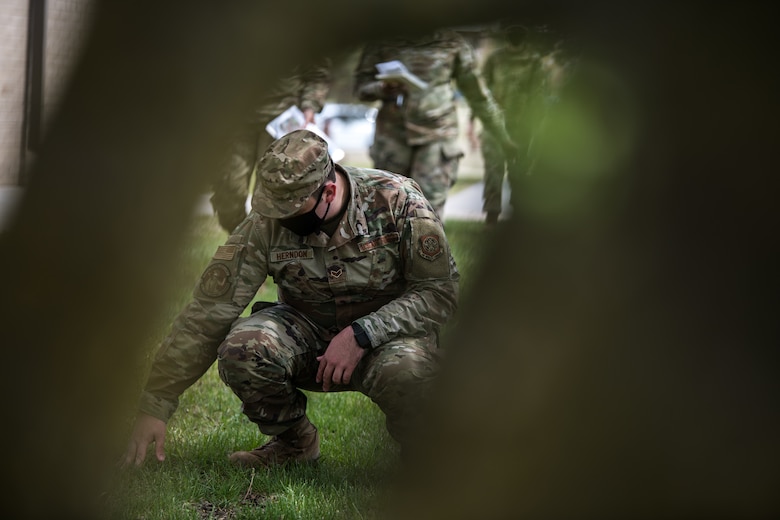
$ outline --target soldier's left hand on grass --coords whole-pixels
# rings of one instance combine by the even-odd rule
[[[157,460],[161,462],[165,460],[164,446],[166,433],[166,423],[158,418],[143,413],[139,413],[125,453],[120,462],[121,467],[125,468],[131,466],[141,466],[145,461],[149,445],[155,443],[155,455]]]
[[[329,391],[332,385],[349,384],[353,371],[362,358],[366,351],[358,345],[351,327],[346,327],[332,339],[324,354],[317,357],[319,364],[316,380],[317,383],[322,383],[324,391]]]

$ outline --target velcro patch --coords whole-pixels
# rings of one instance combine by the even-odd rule
[[[400,242],[400,235],[397,231],[392,233],[386,234],[360,243],[358,246],[360,252],[365,252],[388,244]]]
[[[213,258],[217,260],[229,261],[233,259],[237,250],[238,249],[236,245],[223,245],[218,247],[216,252]]]

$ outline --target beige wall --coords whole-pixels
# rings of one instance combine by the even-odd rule
[[[27,59],[27,43],[29,0],[0,0],[0,185],[19,185],[19,172],[22,162],[22,138],[24,118],[25,78]],[[47,0],[46,5],[44,83],[44,121],[53,113],[62,87],[68,79],[72,66],[81,48],[83,29],[88,20],[93,0]]]
[[[44,104],[46,121],[50,118],[56,107],[60,92],[70,78],[75,63],[82,49],[86,34],[87,25],[89,21],[90,10],[93,0],[47,0],[46,33],[46,51]]]
[[[27,28],[28,0],[0,0],[0,71],[0,184],[15,184],[18,176],[24,96],[24,86]]]

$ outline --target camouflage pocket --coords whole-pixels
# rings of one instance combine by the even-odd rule
[[[456,106],[452,101],[454,94],[452,86],[448,83],[435,85],[425,90],[419,92],[418,96],[410,96],[417,99],[416,108],[422,118],[428,121],[435,121],[456,111]]]

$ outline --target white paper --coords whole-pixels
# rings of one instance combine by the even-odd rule
[[[375,79],[386,80],[390,80],[399,81],[418,89],[423,90],[427,88],[428,84],[417,76],[408,71],[404,64],[396,59],[392,61],[379,63],[375,65],[378,71]]]

